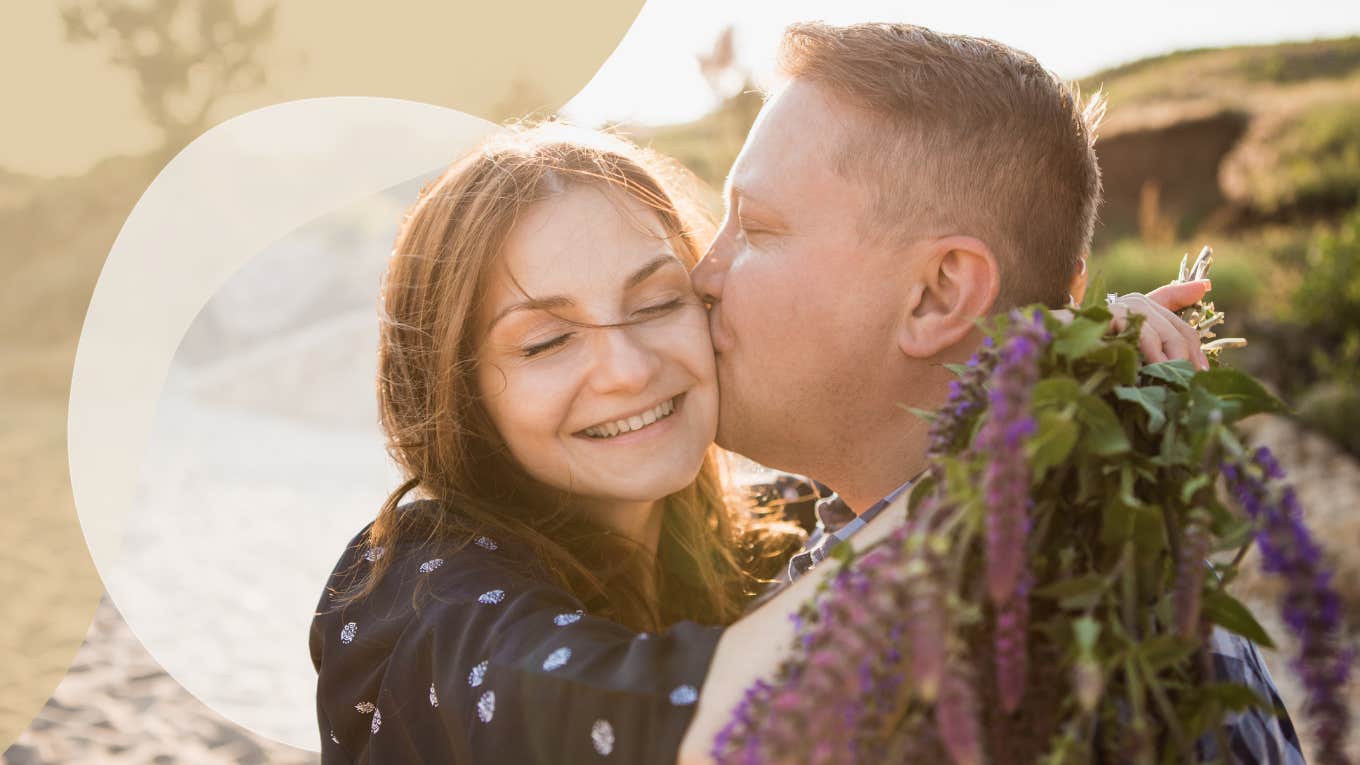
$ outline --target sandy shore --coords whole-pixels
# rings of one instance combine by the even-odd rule
[[[136,765],[186,763],[197,765],[308,765],[320,762],[319,755],[260,737],[226,719],[196,699],[161,668],[140,643],[107,596],[101,601],[90,629],[68,673],[31,725],[3,755],[4,765]]]

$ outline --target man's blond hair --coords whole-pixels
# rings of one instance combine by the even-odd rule
[[[1075,84],[1066,83],[1027,54],[991,40],[936,32],[908,24],[871,23],[840,26],[816,22],[791,25],[785,32],[779,55],[781,69],[792,78],[818,84],[832,97],[862,113],[861,128],[849,131],[834,157],[839,173],[872,186],[874,204],[863,224],[870,239],[965,234],[979,237],[994,251],[1001,270],[1001,291],[994,310],[1038,301],[1054,307],[1064,304],[1080,258],[1089,248],[1102,186],[1093,143],[1105,103],[1099,92],[1083,104]]]

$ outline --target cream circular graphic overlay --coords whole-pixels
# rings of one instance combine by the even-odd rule
[[[414,201],[421,184],[496,129],[491,123],[451,109],[400,100],[355,97],[303,100],[268,107],[234,118],[200,136],[166,166],[139,200],[114,243],[95,288],[77,350],[69,410],[69,458],[77,511],[92,558],[115,604],[153,657],[183,686],[217,712],[256,733],[305,749],[318,749],[314,702],[315,674],[308,653],[308,627],[328,574],[346,543],[371,517],[399,478],[382,449],[373,390],[376,359],[378,284],[402,211]]]

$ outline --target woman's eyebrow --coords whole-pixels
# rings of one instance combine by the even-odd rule
[[[672,253],[665,253],[654,258],[631,275],[625,282],[625,290],[636,287],[658,270],[669,263],[674,263],[684,269],[683,263]]]
[[[544,298],[536,298],[510,305],[500,311],[487,326],[488,333],[498,322],[511,313],[519,311],[540,310],[550,310],[574,306],[574,300],[564,296],[555,296]]]
[[[509,314],[517,311],[558,309],[572,306],[576,303],[571,298],[564,296],[551,296],[540,298],[534,298],[510,305],[500,311],[489,324],[486,331],[490,331],[498,322]],[[636,287],[660,269],[671,262],[684,269],[683,263],[672,253],[658,255],[629,276],[625,283],[625,290]]]

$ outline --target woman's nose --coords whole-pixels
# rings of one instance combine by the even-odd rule
[[[595,357],[591,375],[591,384],[599,393],[632,392],[642,390],[651,384],[660,367],[660,358],[657,352],[638,337],[638,330],[633,327],[602,327],[595,331],[594,348]]]

